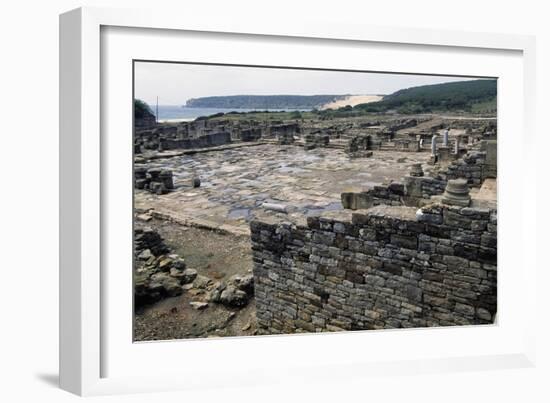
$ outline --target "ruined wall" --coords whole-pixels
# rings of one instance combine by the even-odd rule
[[[404,200],[405,192],[405,186],[398,182],[394,182],[386,186],[382,185],[376,185],[373,188],[363,192],[346,192],[341,194],[341,200],[343,208],[355,210],[364,209],[381,204],[386,205],[399,206],[405,204]]]
[[[261,128],[249,128],[247,129],[242,129],[239,134],[239,136],[240,140],[245,141],[255,141],[259,140],[262,136],[262,132]]]
[[[448,167],[445,174],[447,179],[454,179],[463,178],[467,180],[469,185],[479,186],[487,178],[496,178],[497,174],[497,142],[490,140],[481,142],[481,151],[474,150],[470,151],[461,158],[451,163]]]
[[[423,208],[423,214],[415,216],[416,208],[379,206],[366,211],[330,213],[327,217],[309,217],[306,226],[281,222],[251,221],[257,317],[259,327],[266,333],[280,333],[455,325],[492,323],[496,310],[496,212],[491,210],[434,205]]]
[[[402,206],[418,206],[421,199],[429,199],[431,196],[440,195],[444,193],[447,182],[448,181],[440,177],[421,177],[405,176],[402,183],[398,182],[393,182],[388,185],[376,185],[373,188],[363,192],[346,192],[341,194],[341,200],[344,208],[353,210],[364,209],[379,205]]]
[[[446,173],[446,177],[449,179],[454,179],[463,178],[467,180],[468,184],[475,185],[481,185],[483,178],[483,173],[485,162],[485,152],[471,151],[461,158],[451,163],[448,167]]]
[[[229,132],[221,132],[217,133],[209,134],[195,138],[189,139],[176,139],[160,138],[159,149],[163,150],[182,149],[207,148],[208,147],[223,145],[231,142],[231,136]]]

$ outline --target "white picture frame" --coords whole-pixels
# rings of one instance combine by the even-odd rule
[[[330,380],[384,373],[388,374],[528,367],[534,365],[534,321],[528,316],[535,312],[536,242],[530,242],[535,232],[536,215],[523,201],[528,192],[515,192],[511,183],[522,183],[534,198],[536,174],[522,175],[522,163],[526,163],[534,152],[535,39],[528,36],[361,26],[304,20],[299,26],[284,27],[276,22],[202,18],[183,19],[162,11],[82,8],[60,15],[60,387],[80,395],[146,392],[219,386],[290,382],[299,374],[301,380]],[[337,334],[194,340],[135,344],[127,334],[129,300],[127,283],[119,302],[112,300],[112,285],[131,273],[106,271],[112,259],[121,259],[121,267],[127,267],[132,241],[122,220],[131,220],[131,208],[122,219],[129,200],[116,194],[117,188],[131,198],[131,163],[113,165],[113,152],[131,146],[127,139],[131,120],[126,63],[134,59],[181,60],[182,56],[170,45],[187,39],[195,61],[233,62],[238,59],[241,64],[274,65],[268,50],[288,45],[287,61],[310,48],[312,54],[298,63],[302,67],[344,67],[363,66],[364,70],[388,71],[389,62],[400,72],[496,76],[489,71],[499,71],[499,162],[514,152],[519,161],[513,167],[499,164],[499,319],[494,326],[364,332]],[[365,67],[363,60],[344,55],[352,49],[383,53],[378,62]],[[220,40],[232,42],[231,53],[213,55],[205,50]],[[249,360],[236,373],[246,370],[247,377],[236,376],[225,363],[243,356]],[[324,63],[311,44],[343,55],[340,59]],[[519,131],[522,135],[521,147],[506,145],[506,138]],[[412,53],[424,57],[395,66],[400,56]],[[130,42],[140,31],[145,45],[137,52]],[[437,60],[437,52],[446,52],[452,62],[446,65]],[[463,60],[484,60],[477,69]],[[243,49],[266,48],[246,56]],[[120,139],[108,135],[116,129],[123,133]],[[117,239],[117,250],[113,249],[107,239]],[[220,360],[221,364],[213,372],[211,363]],[[185,353],[186,365],[175,358]],[[155,376],[148,368],[164,369]],[[190,362],[196,363],[192,373],[186,368]],[[134,366],[137,356],[144,368]],[[319,356],[319,347],[327,353]],[[191,41],[205,41],[196,46]]]

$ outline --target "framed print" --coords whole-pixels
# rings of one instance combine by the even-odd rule
[[[285,30],[275,24],[238,26],[199,19],[184,23],[166,14],[80,9],[61,15],[61,387],[81,395],[225,386],[236,379],[230,374],[249,373],[241,385],[289,380],[298,373],[314,380],[327,379],[327,371],[368,375],[382,370],[388,373],[530,366],[533,358],[532,329],[526,312],[532,312],[533,243],[526,241],[532,232],[533,213],[523,207],[525,195],[516,185],[525,181],[532,138],[533,42],[531,37],[413,30],[310,24]]]

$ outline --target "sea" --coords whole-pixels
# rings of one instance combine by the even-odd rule
[[[207,116],[219,113],[240,112],[265,111],[265,109],[237,109],[215,108],[193,108],[176,105],[158,105],[158,121],[164,122],[191,121],[201,116]],[[301,111],[306,111],[303,109],[268,109],[269,112],[283,111],[287,112],[296,110]],[[156,113],[156,106],[152,106],[151,108],[154,114]]]

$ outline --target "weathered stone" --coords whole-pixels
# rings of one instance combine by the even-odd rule
[[[448,204],[452,205],[465,206],[469,206],[471,201],[469,194],[469,189],[467,185],[467,181],[463,179],[452,179],[447,182],[447,186],[443,195],[442,202]]]
[[[207,288],[211,283],[212,285],[212,280],[209,278],[205,276],[200,275],[196,275],[196,270],[195,273],[195,278],[193,282],[195,288],[203,288],[201,289]],[[185,271],[190,270],[194,270],[192,269],[188,269]]]
[[[475,207],[465,209],[438,204],[422,207],[420,216],[383,214],[381,210],[362,211],[352,214],[351,222],[330,220],[322,216],[308,219],[308,225],[289,232],[288,225],[251,225],[253,241],[255,288],[260,329],[287,332],[296,329],[301,331],[343,329],[388,328],[435,325],[459,325],[489,322],[487,313],[478,309],[483,308],[492,316],[496,310],[496,249],[481,245],[482,233],[471,230],[473,221],[489,220],[491,211]],[[292,238],[298,236],[301,242],[297,248]],[[379,187],[378,194],[388,191],[389,187]],[[485,237],[483,242],[488,244],[490,237]],[[488,261],[477,260],[480,255]],[[345,240],[344,245],[337,240],[341,238]]]
[[[207,308],[208,307],[208,303],[207,302],[195,301],[191,301],[189,304],[191,307],[197,310],[203,310]]]
[[[232,306],[239,307],[245,306],[248,302],[248,298],[247,294],[243,291],[238,289],[233,285],[229,285],[221,292],[220,297],[220,302],[226,305]]]

